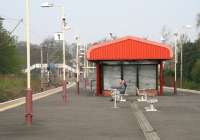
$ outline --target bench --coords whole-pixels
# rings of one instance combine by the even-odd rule
[[[136,100],[139,102],[145,102],[149,103],[149,106],[145,107],[145,110],[148,111],[156,111],[158,110],[154,107],[154,103],[159,102],[157,101],[159,100],[154,97],[157,96],[158,93],[156,89],[138,89],[137,87],[136,91],[137,95],[141,97]]]
[[[112,97],[114,99],[116,95],[116,101],[122,102],[126,102],[126,99],[123,98],[123,96],[127,96],[128,95],[127,92],[127,87],[126,85],[125,90],[123,94],[120,94],[120,91],[117,89],[115,89],[111,90],[116,92],[113,92]]]
[[[147,100],[147,94],[146,89],[140,89],[136,88],[136,92],[138,96],[139,96],[141,97],[136,100],[139,102],[146,102]]]
[[[147,91],[147,96],[150,98],[146,101],[149,103],[149,106],[145,107],[145,110],[149,112],[149,111],[152,112],[156,111],[158,110],[154,107],[154,103],[159,102],[157,101],[159,100],[154,97],[157,96],[158,92],[156,89],[147,89],[146,93]]]
[[[127,95],[126,90],[127,92],[127,87],[126,85],[125,90],[123,94],[120,94],[118,95],[120,99],[118,100],[121,102],[126,102],[126,99],[123,98],[123,96]]]

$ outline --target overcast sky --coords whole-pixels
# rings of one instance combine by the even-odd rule
[[[188,34],[194,39],[197,33],[195,27],[196,17],[197,13],[200,13],[200,0],[50,0],[48,1],[58,5],[64,5],[67,20],[71,27],[71,30],[67,31],[66,42],[74,42],[75,35],[79,33],[82,43],[94,42],[108,36],[111,31],[114,35],[121,36],[132,35],[142,37],[147,37],[151,40],[159,41],[162,27],[165,25],[173,32],[175,32],[183,26],[189,24],[193,26],[193,29]],[[53,36],[54,33],[60,31],[61,27],[60,22],[61,11],[58,7],[52,8],[41,8],[40,4],[46,0],[31,0],[31,42],[39,44],[45,38]],[[0,15],[8,19],[4,22],[4,26],[11,31],[17,23],[20,18],[24,18],[25,12],[25,0],[1,0],[0,9]],[[14,34],[18,36],[18,40],[24,40],[24,22],[16,30]]]

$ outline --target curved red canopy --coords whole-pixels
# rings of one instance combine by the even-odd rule
[[[173,53],[170,47],[166,45],[162,44],[136,37],[128,36],[122,38],[111,41],[105,43],[101,43],[93,46],[90,48],[89,49],[87,53],[87,59],[91,61],[100,60],[110,60],[114,61],[129,60],[167,60],[172,59],[173,55]]]

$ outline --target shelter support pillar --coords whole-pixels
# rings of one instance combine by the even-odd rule
[[[101,90],[100,85],[101,83],[100,78],[101,76],[100,75],[101,73],[100,68],[100,64],[98,61],[96,64],[96,96],[99,96],[101,92],[100,90]]]
[[[158,87],[159,89],[158,84],[159,81],[158,76],[159,76],[158,71],[159,71],[158,68],[159,68],[157,63],[156,68],[156,89],[158,92]]]
[[[161,60],[160,65],[160,90],[159,95],[162,96],[163,96],[163,83],[164,79],[163,72],[163,62]]]

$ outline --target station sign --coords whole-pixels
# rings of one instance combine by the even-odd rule
[[[58,32],[54,34],[54,40],[59,41],[63,40],[63,33],[62,32]]]

